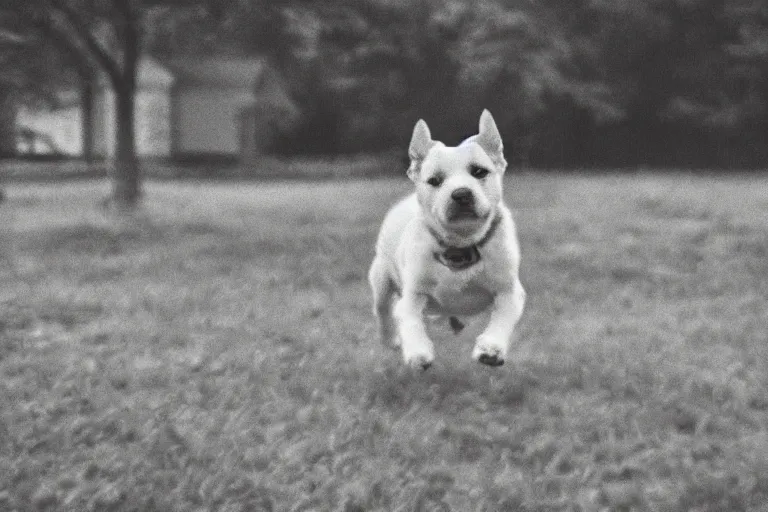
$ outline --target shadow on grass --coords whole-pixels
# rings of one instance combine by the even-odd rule
[[[387,361],[385,368],[375,372],[366,382],[366,406],[370,408],[383,408],[395,411],[402,411],[416,405],[428,407],[434,410],[443,412],[471,410],[478,407],[484,412],[490,406],[512,414],[525,403],[527,390],[536,385],[534,381],[510,368],[487,369],[477,364],[457,368],[450,363],[443,365],[437,364],[426,371],[417,371],[406,367],[394,356],[391,361]]]
[[[31,251],[44,255],[54,255],[62,253],[89,254],[97,255],[112,254],[121,254],[133,247],[144,246],[160,242],[166,238],[167,233],[155,226],[148,224],[126,228],[88,224],[50,228],[27,235],[20,248],[24,250]]]

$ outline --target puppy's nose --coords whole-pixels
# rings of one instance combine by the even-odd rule
[[[451,194],[451,198],[456,202],[460,204],[469,204],[473,202],[473,196],[472,192],[469,188],[464,187],[454,190]]]

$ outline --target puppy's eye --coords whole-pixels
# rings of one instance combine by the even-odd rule
[[[482,167],[473,165],[470,169],[470,175],[477,179],[482,179],[489,175],[490,171]]]
[[[442,184],[443,180],[443,177],[439,176],[433,176],[427,180],[427,182],[430,186],[434,187],[438,187]]]

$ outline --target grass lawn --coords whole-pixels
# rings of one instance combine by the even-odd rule
[[[0,218],[0,510],[125,511],[613,510],[706,511],[767,510],[768,478],[768,177],[697,178],[686,175],[563,176],[509,175],[506,192],[518,222],[523,254],[522,279],[530,296],[507,365],[493,369],[470,361],[472,340],[448,336],[437,342],[437,363],[426,373],[405,371],[398,354],[378,345],[373,330],[366,276],[376,230],[389,204],[409,188],[407,180],[268,183],[148,183],[145,212],[132,219],[111,220],[97,207],[109,188],[104,182],[8,185]]]

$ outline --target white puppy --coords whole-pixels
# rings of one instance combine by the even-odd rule
[[[447,317],[455,333],[464,326],[457,317],[475,315],[490,309],[488,325],[478,337],[472,352],[473,359],[491,366],[504,364],[513,331],[522,314],[526,295],[519,279],[520,252],[513,218],[502,197],[502,178],[506,168],[502,140],[491,114],[486,109],[480,117],[479,132],[456,147],[448,147],[438,141],[433,141],[427,124],[420,119],[415,126],[409,148],[410,165],[407,176],[415,183],[416,191],[391,208],[381,227],[369,276],[380,336],[383,343],[401,347],[405,363],[413,367],[427,369],[434,360],[434,348],[425,328],[424,316],[437,314]]]

